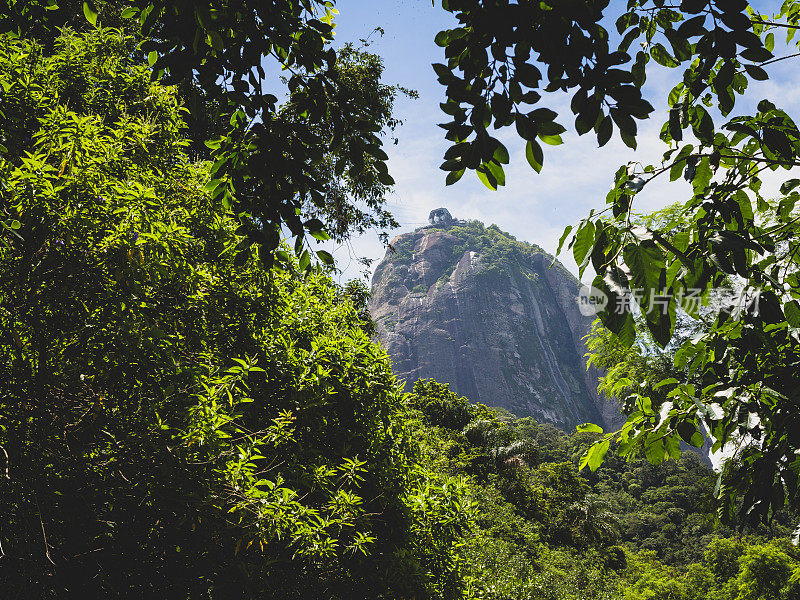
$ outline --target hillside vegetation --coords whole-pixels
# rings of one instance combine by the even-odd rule
[[[693,453],[685,453],[680,460],[653,465],[644,460],[627,463],[615,456],[589,477],[577,471],[577,462],[597,435],[586,433],[565,434],[553,426],[470,403],[435,381],[418,381],[410,398],[411,405],[422,413],[419,435],[426,460],[436,471],[468,477],[467,495],[476,509],[469,541],[463,555],[468,597],[500,599],[555,599],[624,598],[628,600],[742,600],[750,598],[794,599],[800,591],[800,551],[789,543],[792,522],[789,514],[778,515],[774,528],[739,531],[717,519],[712,493],[716,477]]]
[[[0,49],[5,124],[0,170],[3,214],[14,218],[0,246],[0,439],[3,459],[0,580],[7,597],[323,597],[390,597],[440,593],[450,587],[452,543],[468,526],[467,514],[448,497],[461,484],[427,472],[417,461],[407,412],[386,355],[368,338],[363,317],[348,295],[321,272],[300,273],[296,261],[286,269],[266,269],[256,252],[234,253],[242,238],[229,211],[208,194],[209,163],[188,160],[181,105],[174,89],[150,82],[150,70],[130,59],[131,38],[107,28],[83,36],[64,30],[50,55],[35,43],[4,36]]]
[[[6,32],[0,36],[0,454],[0,588],[3,598],[236,599],[527,599],[796,600],[800,591],[800,553],[786,541],[790,515],[777,513],[773,528],[738,532],[716,518],[711,502],[713,476],[691,455],[657,466],[611,460],[594,474],[578,473],[577,462],[596,434],[562,432],[555,427],[471,403],[435,381],[419,381],[411,394],[402,393],[387,355],[373,340],[362,285],[337,286],[304,246],[254,242],[271,213],[251,214],[234,210],[199,142],[210,141],[199,123],[190,124],[179,88],[158,83],[135,38],[121,29],[93,27],[85,34],[66,27],[36,40]],[[342,68],[376,67],[375,61],[356,56]],[[299,206],[283,203],[292,224],[301,219]],[[324,238],[313,217],[299,226]],[[93,4],[83,3],[85,17],[96,22]]]

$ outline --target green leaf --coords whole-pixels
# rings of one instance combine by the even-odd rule
[[[560,145],[564,143],[560,135],[547,135],[539,134],[539,139],[546,143],[550,145]]]
[[[678,31],[674,29],[666,29],[664,32],[670,43],[676,58],[682,61],[685,61],[690,59],[692,55],[691,47],[689,41],[678,33]]]
[[[698,164],[692,181],[693,191],[695,195],[703,194],[710,182],[712,177],[712,171],[708,157],[703,157]]]
[[[792,300],[784,305],[783,310],[789,324],[793,327],[800,327],[800,305],[797,300]]]
[[[308,250],[304,250],[300,256],[299,261],[299,268],[301,271],[305,271],[309,268],[311,260]]]
[[[620,131],[620,137],[625,145],[632,149],[636,150],[637,146],[636,137],[624,131]]]
[[[780,188],[780,194],[788,194],[793,190],[800,185],[800,179],[795,178],[788,180],[783,183]]]
[[[656,62],[664,66],[672,68],[676,67],[680,64],[670,55],[665,46],[661,43],[657,43],[650,49],[650,54]]]
[[[767,147],[775,154],[784,158],[789,159],[793,157],[792,145],[787,136],[781,131],[768,127],[763,130],[763,140]]]
[[[681,455],[680,444],[679,440],[675,436],[671,435],[665,438],[665,443],[666,457],[675,460],[679,459]]]
[[[660,283],[665,264],[665,259],[662,251],[653,241],[644,241],[638,244],[628,244],[623,251],[624,260],[631,272],[631,278],[634,285],[642,290],[648,299],[652,293],[658,294],[660,290]]]
[[[714,123],[709,113],[701,106],[695,106],[690,110],[691,122],[695,136],[707,145],[712,145],[714,133]]]
[[[476,169],[476,173],[480,181],[488,188],[493,191],[497,191],[497,183],[494,177],[483,164]]]
[[[573,247],[573,252],[575,260],[579,267],[586,265],[588,261],[589,255],[594,243],[595,233],[595,224],[591,221],[585,221],[580,227],[576,234],[575,241]]]
[[[790,221],[790,216],[800,198],[796,193],[780,200],[777,212],[780,221],[786,223]]]
[[[680,117],[680,109],[674,108],[669,111],[668,128],[669,135],[674,141],[678,142],[682,140],[682,131]]]
[[[674,107],[679,101],[682,96],[685,89],[685,84],[679,83],[672,89],[668,97],[668,103],[669,107]]]
[[[643,86],[646,80],[646,66],[650,59],[650,54],[638,50],[635,62],[631,69],[631,73],[634,79],[634,85],[640,88]]]
[[[626,348],[630,348],[635,340],[637,335],[635,325],[631,311],[629,310],[619,311],[615,309],[619,306],[626,307],[627,302],[623,295],[617,292],[616,284],[611,288],[605,278],[598,275],[593,282],[594,287],[603,291],[609,297],[609,303],[607,308],[598,314],[604,326],[615,335],[621,344]]]
[[[139,12],[139,10],[135,8],[131,7],[129,7],[124,10],[121,14],[121,18],[128,19],[138,16]]]
[[[443,84],[447,85],[456,79],[452,72],[446,65],[439,63],[433,63],[432,67],[437,75],[440,82]]]
[[[330,266],[334,266],[334,259],[332,255],[328,252],[324,250],[317,250],[316,253],[318,258],[325,264]]]
[[[635,137],[637,133],[637,128],[635,120],[628,114],[623,111],[613,107],[610,111],[611,117],[620,130],[623,137],[627,134],[628,136]]]
[[[536,140],[527,141],[526,148],[526,158],[533,169],[538,173],[540,173],[543,167],[543,150]]]
[[[673,378],[669,378],[660,381],[652,387],[655,391],[661,387],[672,384],[676,384],[680,382],[677,379]]]
[[[740,54],[740,56],[745,59],[754,62],[765,62],[774,58],[773,54],[763,47],[753,47],[743,50]]]
[[[566,132],[566,128],[558,123],[552,122],[543,122],[537,124],[537,130],[540,135],[556,136],[562,134]]]
[[[605,146],[611,138],[613,131],[613,122],[609,115],[604,116],[599,125],[597,131],[598,145],[601,147]]]
[[[385,171],[378,171],[378,179],[381,184],[387,186],[392,186],[395,184],[395,180]]]
[[[329,234],[322,230],[317,230],[315,231],[311,231],[310,234],[311,236],[319,241],[326,241],[331,239]]]
[[[568,225],[565,229],[561,236],[559,240],[558,247],[555,255],[559,255],[563,247],[565,240],[572,230],[572,225]]]
[[[591,471],[596,471],[602,463],[608,451],[610,444],[610,440],[603,440],[592,445],[583,456],[581,459],[579,468],[582,469],[587,466],[589,467]]]
[[[620,35],[624,33],[625,30],[639,22],[639,16],[635,12],[631,11],[622,14],[617,20],[616,23],[617,30]]]
[[[673,359],[674,366],[678,369],[684,369],[688,363],[689,360],[696,354],[697,350],[690,340],[688,341],[675,352]]]
[[[750,77],[754,79],[759,81],[763,81],[769,79],[768,73],[762,68],[756,65],[745,64],[744,66],[747,73]]]
[[[689,231],[681,231],[676,233],[672,237],[672,243],[675,248],[681,253],[685,253],[689,245],[691,237]]]
[[[550,122],[554,121],[558,117],[558,113],[550,109],[546,108],[538,108],[530,113],[531,117],[538,122]]]
[[[691,444],[692,439],[697,431],[696,427],[693,422],[685,421],[680,421],[676,428],[680,436],[686,443]]]
[[[85,17],[89,23],[93,26],[97,26],[98,11],[94,6],[94,2],[83,2],[83,12]]]
[[[577,426],[576,429],[579,432],[587,432],[598,433],[603,434],[603,428],[598,425],[591,423],[585,423]]]
[[[498,142],[498,145],[494,153],[493,158],[494,161],[501,164],[508,164],[510,160],[508,151],[504,145]]]
[[[645,444],[645,453],[646,457],[651,464],[656,465],[662,462],[666,456],[666,450],[664,442],[659,436],[658,434],[650,433]]]
[[[670,181],[675,181],[681,176],[686,166],[686,157],[690,155],[694,149],[691,144],[683,147],[675,159],[670,169]]]
[[[527,87],[532,88],[537,88],[541,77],[541,73],[537,67],[528,63],[523,63],[518,65],[516,69],[515,75],[519,82]]]
[[[460,169],[453,171],[449,172],[446,178],[446,185],[452,185],[461,179],[464,173],[465,173],[465,169]]]
[[[502,166],[494,161],[490,161],[484,164],[491,175],[494,179],[497,186],[505,186],[505,174]]]

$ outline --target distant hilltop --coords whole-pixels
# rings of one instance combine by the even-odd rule
[[[466,221],[454,219],[447,208],[437,208],[430,211],[428,218],[429,226],[433,226],[437,227],[454,225],[459,224],[465,224],[468,222]]]
[[[445,207],[430,211],[429,225],[397,237],[373,276],[370,310],[377,325],[380,341],[393,359],[394,369],[409,389],[417,379],[430,378],[451,384],[452,389],[475,402],[502,407],[520,416],[530,416],[568,429],[588,421],[610,426],[620,420],[618,405],[599,396],[596,390],[598,374],[595,369],[586,370],[584,338],[593,319],[582,315],[576,300],[580,284],[570,272],[537,245],[520,242],[494,225],[486,227],[478,221],[456,221]]]

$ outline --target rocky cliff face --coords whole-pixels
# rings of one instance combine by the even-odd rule
[[[576,301],[579,282],[559,263],[535,245],[521,243],[494,226],[486,228],[480,222],[454,222],[439,224],[396,237],[392,247],[374,273],[370,311],[377,325],[379,338],[394,360],[395,371],[410,389],[416,379],[431,378],[451,384],[452,389],[473,401],[505,408],[520,416],[529,416],[567,428],[589,420],[609,427],[620,419],[617,406],[596,395],[597,372],[586,372],[582,339],[593,320],[580,314]]]

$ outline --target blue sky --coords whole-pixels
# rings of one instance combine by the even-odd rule
[[[639,149],[634,153],[615,138],[600,150],[592,133],[581,137],[570,131],[564,135],[565,145],[546,148],[544,171],[536,175],[524,158],[524,146],[513,131],[501,136],[511,155],[511,164],[507,170],[507,185],[493,193],[468,172],[455,186],[444,186],[444,172],[439,169],[447,143],[437,123],[445,121],[438,105],[444,98],[444,91],[437,81],[430,63],[443,61],[442,50],[432,42],[437,31],[455,26],[453,17],[427,0],[338,0],[337,44],[367,37],[378,25],[386,31],[384,37],[373,35],[370,50],[383,58],[385,65],[384,80],[417,90],[421,96],[417,101],[399,97],[395,114],[406,123],[395,132],[400,143],[386,146],[390,171],[396,181],[395,192],[387,199],[388,206],[402,226],[389,236],[409,231],[425,223],[430,210],[443,205],[457,218],[478,219],[487,224],[494,223],[519,239],[533,242],[553,253],[564,227],[586,217],[592,208],[601,209],[617,167],[631,160],[657,164],[666,147],[657,137],[666,115],[666,95],[679,76],[679,69],[654,69],[649,73],[645,93],[657,109],[651,119],[639,123]],[[800,84],[795,75],[798,62],[790,60],[774,66],[769,82],[752,82],[744,103],[738,104],[733,114],[744,112],[764,97],[772,98],[792,115],[800,109]],[[380,258],[386,253],[375,232],[370,232],[333,251],[345,280],[361,274],[354,257]],[[648,186],[637,198],[637,210],[649,211],[688,197],[690,189],[682,180],[670,184],[666,181]],[[561,123],[570,129],[574,120],[565,98],[548,99],[548,106],[559,112]],[[780,2],[757,2],[764,11],[776,10]],[[559,257],[573,273],[577,269],[569,254]],[[783,174],[766,186],[776,190]],[[787,54],[778,47],[775,55]]]

